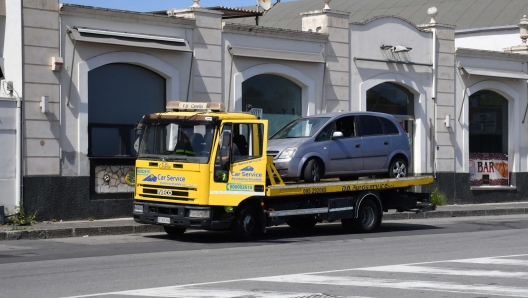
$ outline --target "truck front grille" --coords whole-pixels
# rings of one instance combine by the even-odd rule
[[[197,191],[194,188],[180,187],[161,186],[155,185],[146,185],[142,184],[141,187],[143,187],[142,191],[139,194],[140,197],[160,199],[167,199],[185,201],[194,201],[194,199],[189,199],[189,191]]]

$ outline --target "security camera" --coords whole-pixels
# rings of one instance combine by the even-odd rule
[[[399,45],[395,46],[391,49],[391,51],[397,53],[404,52],[408,52],[413,49],[411,48]]]

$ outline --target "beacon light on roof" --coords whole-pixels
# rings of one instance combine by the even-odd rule
[[[217,102],[185,102],[175,101],[171,101],[167,103],[166,107],[167,111],[190,110],[199,110],[214,111],[218,111],[222,112],[225,111],[225,106],[223,103]]]

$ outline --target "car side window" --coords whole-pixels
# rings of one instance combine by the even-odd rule
[[[382,124],[378,118],[379,117],[368,115],[362,115],[358,117],[361,125],[361,136],[366,136],[383,135],[384,133]]]
[[[328,124],[318,135],[315,140],[317,142],[329,140],[332,136],[332,134],[334,130],[335,122],[331,122],[333,123]]]
[[[336,127],[335,131],[339,131],[343,133],[343,137],[348,138],[357,136],[357,132],[355,122],[355,117],[353,116],[348,116],[340,118],[336,121]]]
[[[400,134],[400,132],[396,126],[392,121],[388,119],[383,117],[379,117],[379,118],[383,124],[383,125],[385,128],[386,135],[387,134],[393,135],[396,134]]]

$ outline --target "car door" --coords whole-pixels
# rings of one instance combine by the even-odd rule
[[[336,174],[336,173],[347,174],[363,170],[363,148],[361,139],[357,134],[355,116],[345,116],[337,119],[333,124],[334,132],[340,132],[344,135],[341,137],[332,137],[329,143],[329,152],[328,156],[329,162],[329,172]]]
[[[359,115],[359,121],[360,135],[362,140],[363,152],[363,170],[366,171],[377,172],[386,170],[386,164],[388,157],[391,152],[392,148],[390,136],[385,134],[383,128],[382,124],[378,117],[371,115]]]

